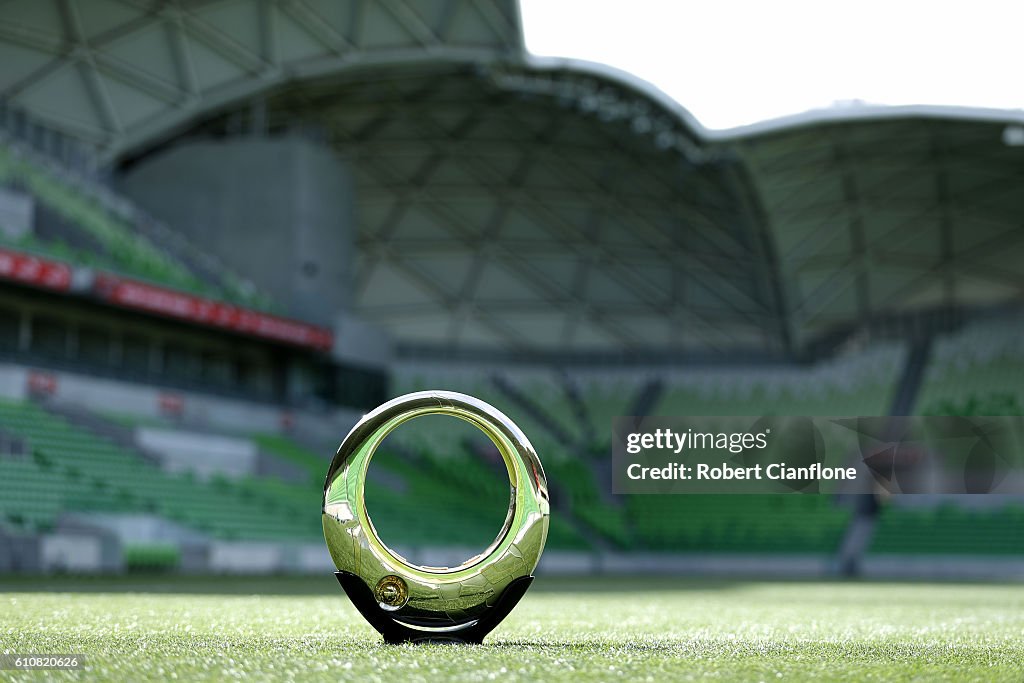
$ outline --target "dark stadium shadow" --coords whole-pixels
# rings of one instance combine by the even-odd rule
[[[659,574],[647,575],[639,573],[635,574],[588,576],[539,576],[530,592],[589,593],[595,592],[612,593],[618,592],[631,593],[662,592],[666,590],[684,591],[735,590],[754,583],[798,583],[801,579],[777,578],[720,578],[700,577],[688,575],[678,576]]]
[[[255,577],[211,575],[207,576],[142,574],[130,574],[118,576],[101,576],[61,575],[38,576],[10,575],[0,576],[0,593],[54,592],[203,594],[242,595],[332,595],[345,597],[332,573],[321,575],[295,576],[265,576]]]
[[[54,592],[203,594],[244,595],[344,595],[332,573],[309,575],[249,576],[151,574],[136,574],[92,576],[74,575],[0,575],[0,593]],[[539,576],[529,593],[640,593],[672,591],[725,591],[739,589],[752,583],[764,584],[766,579],[728,579],[635,574],[631,575],[579,576]],[[780,579],[769,582],[794,583],[799,579]]]
[[[320,595],[344,597],[333,574],[258,576],[128,574],[119,576],[50,575],[46,576],[0,575],[0,594],[40,592],[47,593],[126,593],[244,595]],[[644,575],[636,574],[616,576],[539,576],[527,596],[550,593],[655,593],[669,591],[690,591],[699,592],[741,590],[751,585],[807,583],[805,578],[705,578],[688,576]],[[811,580],[818,585],[825,583],[846,584],[872,582],[862,579],[819,578]],[[878,580],[882,583],[916,583],[914,579]],[[960,583],[954,580],[949,581],[933,580],[932,583]],[[986,585],[1000,585],[1001,582],[991,582]]]

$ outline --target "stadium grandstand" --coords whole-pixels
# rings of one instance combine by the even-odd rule
[[[465,391],[499,407],[525,430],[541,455],[552,486],[552,523],[542,570],[568,572],[652,571],[894,576],[1019,576],[1024,574],[1024,500],[1004,497],[767,496],[616,496],[611,493],[611,418],[620,415],[1019,415],[1024,405],[1024,118],[1018,112],[928,107],[843,106],[724,132],[706,130],[678,104],[635,77],[600,65],[528,55],[513,0],[182,2],[8,0],[0,15],[0,572],[163,570],[260,573],[329,571],[318,509],[327,465],[339,441],[363,412],[396,395],[429,388]],[[389,437],[369,474],[368,503],[383,537],[413,560],[441,564],[480,548],[499,525],[507,496],[498,453],[482,434],[428,418]]]

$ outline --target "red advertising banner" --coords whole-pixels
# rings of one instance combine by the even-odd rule
[[[99,273],[96,277],[94,284],[95,291],[100,298],[112,304],[135,309],[272,340],[320,350],[329,350],[333,345],[333,332],[326,328],[253,311],[105,273]]]
[[[29,395],[36,397],[44,397],[51,396],[57,393],[58,383],[56,376],[51,373],[34,370],[29,370],[27,377],[27,386]]]
[[[184,412],[184,399],[180,394],[162,393],[158,397],[158,407],[161,414],[176,417],[181,416]]]
[[[72,277],[71,267],[64,263],[40,258],[31,254],[17,252],[4,249],[0,249],[0,278],[16,281],[20,283],[42,288],[61,291],[66,291],[70,289]]]

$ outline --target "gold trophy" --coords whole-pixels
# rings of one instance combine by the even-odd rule
[[[390,643],[413,642],[452,642],[479,643],[513,609],[533,581],[533,574],[546,542],[549,520],[548,483],[536,451],[521,430],[505,415],[488,404],[470,396],[448,391],[425,391],[403,395],[380,406],[362,418],[343,440],[327,472],[322,509],[322,519],[326,543],[337,570],[336,577],[361,614]],[[417,417],[436,414],[457,417],[472,424],[489,436],[501,454],[510,479],[510,499],[507,517],[491,546],[456,567],[432,567],[413,564],[385,545],[379,537],[368,514],[363,495],[367,470],[374,452],[390,432],[402,424]]]

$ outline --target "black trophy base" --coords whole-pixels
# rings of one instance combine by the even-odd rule
[[[428,626],[421,629],[411,627],[396,620],[393,614],[381,609],[371,590],[363,580],[351,572],[339,571],[334,574],[350,599],[361,614],[383,637],[387,644],[417,643],[479,644],[516,606],[532,583],[534,576],[525,576],[514,580],[505,588],[495,604],[477,620],[460,627],[449,628],[442,631],[430,631]]]

